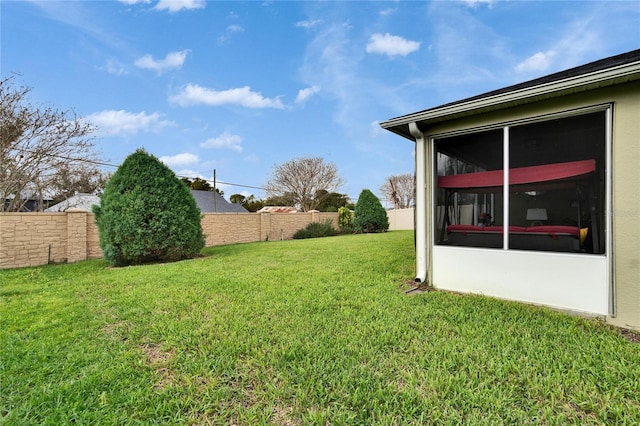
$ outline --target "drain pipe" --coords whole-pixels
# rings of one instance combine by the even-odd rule
[[[428,183],[427,169],[426,164],[428,160],[427,151],[428,147],[423,133],[418,127],[416,122],[410,122],[409,127],[411,134],[415,139],[415,162],[416,184],[415,217],[416,251],[416,275],[414,282],[419,285],[424,284],[430,285],[428,261],[429,257],[427,242],[427,219],[426,215],[427,207],[430,198],[428,194],[430,193]]]

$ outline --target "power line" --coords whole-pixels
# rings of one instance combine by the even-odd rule
[[[112,164],[100,161],[78,158],[46,153],[39,153],[51,157],[71,161],[75,161],[82,162],[108,167],[112,167],[117,169],[119,165]],[[242,184],[219,181],[216,182],[224,185],[247,188],[263,190],[266,191],[266,188]],[[34,154],[34,151],[27,149],[18,147],[13,149],[29,153]],[[193,179],[189,176],[184,176],[176,174],[177,177],[180,178]],[[210,183],[214,180],[209,179],[200,179]]]

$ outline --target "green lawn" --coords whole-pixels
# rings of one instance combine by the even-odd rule
[[[619,332],[597,321],[573,317],[545,309],[481,297],[432,292],[409,296],[403,294],[414,271],[413,232],[391,232],[386,234],[341,236],[327,238],[224,246],[206,249],[205,257],[184,262],[112,269],[100,261],[0,271],[0,423],[11,424],[232,424],[317,425],[498,424],[640,424],[640,345],[626,341]]]

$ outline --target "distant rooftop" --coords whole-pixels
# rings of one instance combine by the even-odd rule
[[[191,193],[195,200],[198,207],[202,213],[211,213],[215,212],[220,213],[249,213],[242,205],[235,203],[230,203],[226,200],[218,193],[214,191],[190,190]]]
[[[64,212],[72,208],[84,210],[90,212],[92,211],[92,205],[100,205],[100,199],[98,195],[85,193],[78,193],[73,196],[61,202],[50,207],[45,210],[47,212]]]
[[[259,212],[257,213],[297,213],[298,211],[295,207],[281,206],[266,206],[257,211]]]

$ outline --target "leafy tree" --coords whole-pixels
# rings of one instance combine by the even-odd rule
[[[204,245],[199,210],[187,187],[180,181],[170,169],[155,157],[142,150],[139,150],[127,157],[108,182],[102,195],[100,205],[93,208],[99,232],[100,243],[105,259],[111,264],[119,266],[156,261],[173,261],[197,256]]]
[[[280,165],[275,166],[273,175],[266,186],[268,197],[279,196],[291,194],[293,203],[288,205],[299,207],[306,211],[314,210],[322,200],[317,197],[323,189],[326,195],[336,190],[343,184],[343,180],[339,177],[336,166],[331,163],[326,163],[321,157],[304,157],[291,160]]]
[[[260,199],[256,199],[252,194],[251,196],[247,197],[244,204],[242,205],[250,212],[256,212],[266,205],[264,201]]]
[[[182,177],[180,180],[187,185],[190,189],[195,190],[210,191],[214,191],[214,187],[210,185],[208,181],[197,177],[192,180],[186,177]],[[215,191],[222,196],[224,196],[224,192],[218,188],[215,188]]]
[[[380,189],[385,199],[393,204],[395,209],[409,208],[414,204],[415,198],[415,177],[411,174],[401,174],[387,177]]]
[[[103,187],[105,178],[98,166],[98,159],[91,141],[94,127],[79,117],[72,111],[62,111],[47,107],[35,106],[27,99],[31,89],[26,87],[15,87],[11,78],[0,80],[0,201],[0,211],[20,211],[30,199],[44,199],[44,193],[59,201],[76,192],[95,192]],[[38,203],[40,210],[44,208],[43,203]]]
[[[323,212],[337,212],[340,207],[349,206],[353,206],[350,202],[348,195],[335,192],[328,193],[328,192],[324,190],[320,190],[316,195],[316,199],[321,200],[317,206],[316,209]]]
[[[268,197],[265,201],[265,205],[270,206],[295,206],[296,202],[295,201],[295,196],[290,193],[285,193],[285,194]]]
[[[233,203],[243,205],[246,201],[246,199],[248,198],[241,194],[232,194],[230,197],[230,202]]]
[[[249,211],[254,212],[262,208],[263,204],[261,200],[256,200],[253,194],[247,197],[241,194],[232,194],[230,197],[230,202],[235,204],[239,204]]]
[[[261,209],[266,203],[262,200],[256,199],[253,194],[246,197],[241,194],[234,194],[230,196],[230,202],[242,205],[246,209],[250,212],[255,212]]]
[[[384,208],[377,197],[368,189],[364,189],[360,194],[356,204],[353,222],[354,229],[358,232],[372,233],[373,232],[384,232],[388,230],[389,226],[388,217]]]
[[[353,231],[353,218],[352,213],[349,207],[343,206],[338,209],[338,215],[339,213],[338,221],[341,232],[345,233]]]

